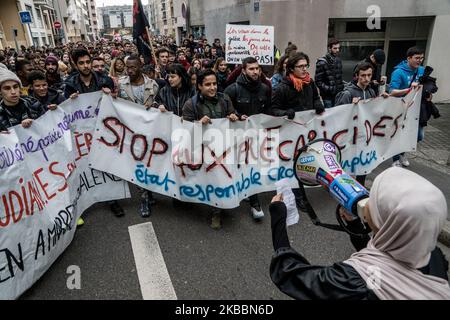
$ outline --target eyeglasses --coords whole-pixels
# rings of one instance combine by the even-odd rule
[[[304,65],[299,65],[295,66],[295,68],[302,69],[307,69],[311,66],[308,64]]]

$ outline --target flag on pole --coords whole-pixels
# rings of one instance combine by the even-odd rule
[[[147,31],[146,28],[149,28],[149,23],[141,2],[141,0],[134,0],[133,7],[133,39],[138,49],[139,54],[143,56],[146,64],[150,63],[152,59],[152,53]]]

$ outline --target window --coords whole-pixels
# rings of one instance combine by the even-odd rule
[[[229,24],[244,25],[250,25],[250,21],[241,21],[237,22],[230,22]]]
[[[44,16],[44,20],[45,28],[47,29],[51,29],[49,26],[48,21],[48,17],[45,13]]]
[[[39,10],[35,11],[37,12],[37,27],[42,28],[43,28],[43,25],[41,11]]]
[[[34,16],[33,11],[31,6],[27,5],[25,5],[25,10],[30,12],[30,13],[32,20],[32,25],[34,26],[36,22],[34,18]]]
[[[367,21],[351,21],[346,23],[346,33],[352,33],[373,32],[386,32],[386,28],[387,22],[386,20],[382,21],[381,22],[381,29],[374,29],[372,30],[367,27]]]

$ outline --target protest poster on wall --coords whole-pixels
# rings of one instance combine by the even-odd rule
[[[95,202],[129,197],[128,185],[111,174],[97,172],[88,167],[87,158],[95,123],[100,93],[81,95],[78,99],[65,101],[57,110],[48,112],[37,120],[27,129],[18,126],[11,128],[9,134],[0,134],[0,299],[14,299],[18,297],[42,276],[72,241],[76,228],[76,221],[83,211]]]
[[[380,164],[397,154],[415,150],[417,144],[418,118],[420,107],[420,91],[415,91],[403,99],[391,98],[386,99],[380,98],[355,105],[348,105],[327,109],[323,116],[318,116],[312,111],[297,113],[294,121],[263,115],[251,116],[249,120],[232,123],[227,119],[212,120],[211,126],[183,121],[178,117],[168,113],[161,114],[157,109],[147,111],[141,106],[119,99],[114,101],[109,97],[103,98],[93,141],[93,149],[90,160],[93,168],[111,173],[144,188],[182,201],[200,203],[227,209],[236,208],[243,199],[252,195],[276,189],[275,182],[288,178],[293,188],[298,186],[293,169],[293,159],[296,151],[309,142],[321,138],[331,139],[342,149],[342,169],[353,175],[368,174]]]
[[[226,24],[226,62],[230,64],[241,64],[243,59],[251,56],[256,58],[260,65],[274,65],[274,26],[242,25]]]

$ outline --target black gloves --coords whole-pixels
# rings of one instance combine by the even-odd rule
[[[288,109],[285,113],[285,114],[288,118],[289,119],[291,120],[295,118],[295,111],[292,109]]]
[[[288,119],[293,120],[295,117],[295,111],[293,109],[289,109],[285,111],[285,116],[289,117],[288,118]],[[315,109],[316,114],[319,115],[325,112],[325,108],[322,106]]]
[[[317,107],[315,111],[317,115],[319,115],[323,113],[324,111],[325,113],[325,109],[323,105],[319,107]]]
[[[289,248],[290,244],[287,232],[286,226],[287,210],[286,205],[282,202],[275,202],[270,204],[269,209],[271,216],[271,220],[272,236],[273,246],[275,251],[281,248]]]

